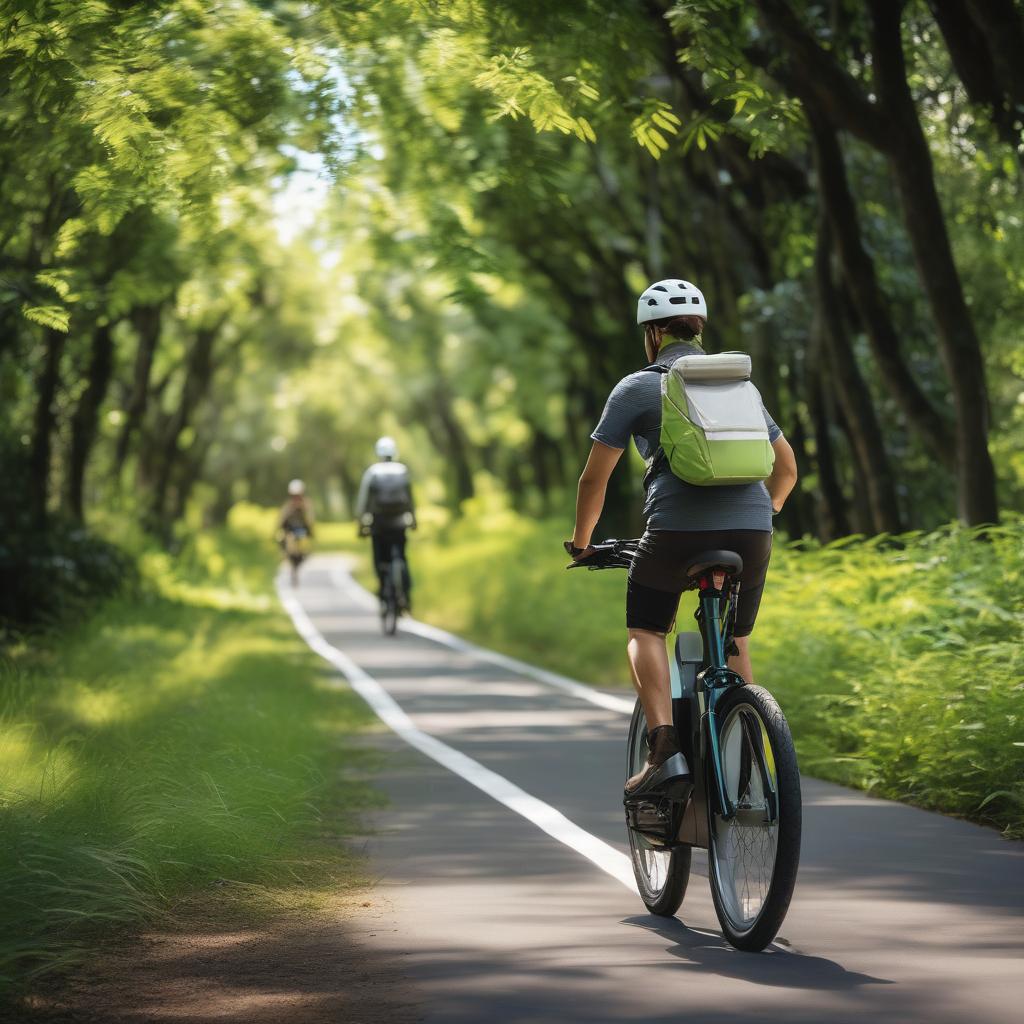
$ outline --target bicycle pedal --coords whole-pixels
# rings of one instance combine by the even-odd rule
[[[625,806],[627,826],[652,841],[664,844],[672,841],[676,831],[675,825],[677,816],[672,802],[666,799],[655,800],[638,798],[627,802]]]

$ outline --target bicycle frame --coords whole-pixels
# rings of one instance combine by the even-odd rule
[[[723,694],[731,687],[745,684],[744,679],[727,666],[727,653],[733,645],[733,632],[740,585],[738,580],[730,580],[723,570],[712,570],[698,580],[699,602],[695,616],[703,639],[704,667],[697,677],[697,688],[703,695],[700,733],[704,739],[714,784],[713,795],[722,819],[731,820],[737,813],[726,791],[722,762],[716,708]],[[764,791],[768,795],[773,819],[777,812],[777,796],[773,782],[763,768],[764,756],[757,758]],[[752,744],[762,746],[762,737],[758,735],[749,737]]]

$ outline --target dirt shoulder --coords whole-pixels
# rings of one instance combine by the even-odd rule
[[[250,924],[216,922],[196,906],[183,913],[172,930],[146,931],[99,949],[71,973],[52,977],[25,1002],[1,1019],[29,1024],[112,1024],[230,1022],[241,1024],[342,1024],[413,1024],[422,1019],[411,983],[362,942],[380,930],[398,928],[390,907],[373,890],[350,892],[315,910],[289,910]]]

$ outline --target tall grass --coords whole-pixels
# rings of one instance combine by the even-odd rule
[[[296,636],[271,593],[276,557],[263,522],[251,516],[232,530],[199,537],[179,560],[150,551],[141,560],[144,585],[136,596],[107,602],[70,632],[9,652],[0,673],[0,990],[15,994],[32,976],[74,959],[98,936],[132,921],[165,919],[190,894],[252,912],[270,902],[306,897],[310,886],[347,884],[359,870],[337,839],[357,808],[373,798],[371,790],[343,770],[366,765],[343,738],[367,724],[369,715],[353,695],[327,688],[325,669]]]
[[[960,527],[874,540],[851,539],[828,546],[777,541],[752,648],[756,676],[778,697],[792,725],[804,772],[887,796],[996,825],[1009,835],[1024,836],[1024,521],[1017,519],[989,532],[987,541]],[[563,571],[565,523],[527,521],[499,508],[476,509],[455,525],[422,537],[410,548],[418,616],[491,646],[595,684],[629,685],[624,653],[624,572]],[[684,594],[676,627],[692,629],[693,596]]]

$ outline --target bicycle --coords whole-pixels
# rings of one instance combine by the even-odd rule
[[[677,633],[671,665],[673,720],[691,772],[691,785],[679,792],[623,800],[632,862],[640,896],[651,913],[673,917],[682,903],[688,885],[693,848],[708,849],[710,892],[723,933],[732,946],[745,951],[761,951],[777,936],[792,898],[799,863],[801,828],[800,778],[792,736],[782,711],[765,688],[747,683],[727,666],[727,655],[734,652],[733,633],[742,559],[731,551],[707,551],[697,556],[686,571],[692,588],[700,590],[696,617],[699,633]],[[636,552],[638,540],[610,540],[595,546],[594,553],[567,568],[628,568]],[[646,720],[638,699],[630,723],[627,746],[627,778],[642,769],[648,754]]]
[[[304,560],[309,556],[310,548],[310,534],[308,528],[296,526],[284,528],[281,544],[283,551],[291,567],[291,582],[293,587],[298,585],[299,568]]]
[[[405,582],[407,574],[406,563],[397,544],[391,547],[390,559],[386,572],[382,574],[381,604],[380,609],[382,629],[385,635],[392,635],[396,633],[398,619],[402,613],[408,609],[408,598]]]

